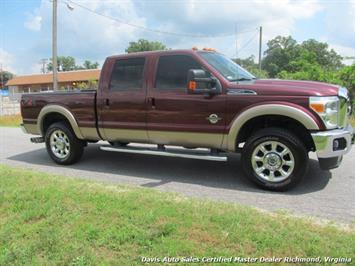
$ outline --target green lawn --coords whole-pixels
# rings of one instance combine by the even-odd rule
[[[102,264],[131,265],[140,264],[141,256],[151,257],[178,256],[223,256],[227,257],[250,256],[308,256],[315,257],[319,256],[348,257],[355,254],[355,234],[353,226],[347,229],[340,229],[333,225],[320,225],[308,220],[290,217],[285,214],[273,214],[263,213],[251,208],[227,204],[188,199],[177,194],[159,192],[155,190],[124,186],[107,185],[25,170],[20,170],[0,164],[0,265],[19,265],[30,264],[53,265],[89,265]]]
[[[22,122],[22,118],[21,115],[7,115],[3,116],[0,116],[0,126],[15,127],[19,126]]]
[[[354,116],[351,116],[350,120],[349,118],[349,121],[353,128],[354,126],[355,128],[355,117]]]

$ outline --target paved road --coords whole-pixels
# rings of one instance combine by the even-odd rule
[[[47,155],[43,144],[30,144],[28,135],[23,134],[20,129],[0,127],[0,163],[4,163],[62,175],[71,176],[106,182],[138,185],[144,187],[155,188],[164,191],[178,192],[188,196],[224,201],[248,205],[268,210],[287,210],[296,215],[310,215],[337,221],[343,223],[351,223],[355,221],[355,148],[345,157],[340,168],[330,171],[321,171],[316,160],[311,159],[308,173],[304,181],[292,191],[284,193],[268,192],[256,188],[243,178],[241,167],[238,155],[232,156],[228,162],[216,162],[152,156],[106,152],[99,150],[99,144],[92,144],[87,147],[81,161],[74,165],[65,167],[54,164]]]

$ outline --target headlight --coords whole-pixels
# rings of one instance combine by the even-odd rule
[[[339,98],[336,96],[333,96],[329,97],[310,97],[310,100],[309,104],[310,108],[319,114],[327,128],[328,129],[333,129],[338,127],[338,122],[339,102]]]

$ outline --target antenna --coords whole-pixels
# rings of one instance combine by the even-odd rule
[[[237,22],[235,22],[235,36],[236,42],[235,40],[236,50],[236,56],[235,63],[238,64],[237,62],[238,56],[238,31]],[[236,79],[238,80],[239,78],[239,68],[237,68]],[[236,82],[238,83],[238,81]]]

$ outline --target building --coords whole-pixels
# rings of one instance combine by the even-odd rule
[[[53,90],[53,76],[52,72],[47,74],[37,74],[29,75],[17,76],[7,82],[6,85],[9,89],[9,97],[14,100],[20,98],[21,94],[26,93],[49,91]],[[58,88],[61,90],[69,90],[94,86],[96,86],[100,75],[100,69],[91,69],[89,70],[83,70],[62,72],[58,72]]]

